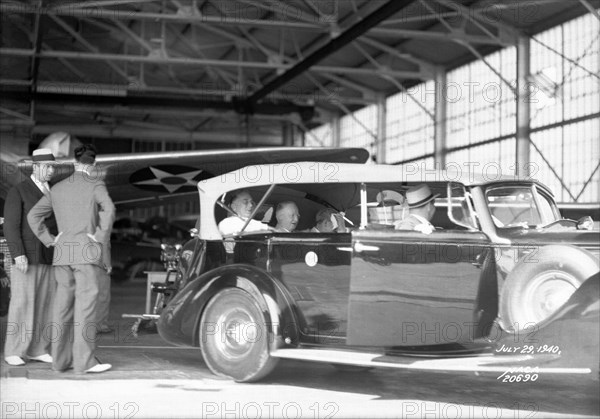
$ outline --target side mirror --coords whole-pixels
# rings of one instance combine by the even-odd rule
[[[592,230],[593,228],[594,222],[591,216],[585,216],[577,220],[576,226],[577,230]]]
[[[189,230],[190,236],[193,237],[197,237],[199,232],[197,228],[193,228]]]

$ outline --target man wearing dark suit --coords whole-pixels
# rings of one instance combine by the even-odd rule
[[[54,172],[54,157],[49,149],[40,149],[33,152],[32,161],[33,172],[31,176],[15,186],[9,191],[5,203],[4,211],[5,217],[4,232],[11,256],[14,261],[11,271],[11,300],[9,311],[4,356],[7,363],[14,366],[24,365],[27,359],[51,363],[50,348],[50,337],[44,327],[51,322],[52,302],[56,285],[54,279],[52,263],[52,249],[47,249],[35,236],[26,220],[27,214],[36,203],[49,192],[48,183]],[[52,232],[56,234],[56,223],[51,213],[45,222]]]
[[[83,145],[75,149],[75,170],[73,175],[53,186],[50,196],[45,196],[29,212],[28,221],[34,233],[46,246],[55,246],[54,263],[57,286],[54,308],[54,320],[59,329],[58,336],[53,340],[52,353],[54,359],[53,366],[54,371],[64,371],[72,366],[76,373],[95,373],[107,371],[112,365],[98,363],[94,356],[97,330],[97,303],[101,271],[103,267],[103,243],[109,240],[108,235],[114,220],[115,208],[104,183],[93,169],[95,164],[96,150],[92,145]],[[51,213],[55,214],[59,232],[57,236],[51,235],[44,225],[42,220]]]

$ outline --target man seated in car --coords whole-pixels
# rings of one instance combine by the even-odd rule
[[[424,184],[421,184],[410,188],[406,192],[406,199],[409,209],[409,215],[404,219],[394,223],[395,229],[400,230],[409,230],[418,231],[427,234],[431,234],[435,229],[430,220],[432,219],[436,209],[434,203],[435,198],[440,194],[433,195],[428,186]]]
[[[328,233],[335,232],[342,233],[347,231],[345,227],[343,217],[338,212],[331,208],[323,208],[317,212],[316,217],[316,225],[309,230],[309,232],[318,233]]]
[[[293,232],[296,228],[298,224],[300,217],[298,208],[296,204],[292,201],[285,201],[278,204],[276,210],[275,214],[277,222],[275,229],[276,232]]]
[[[235,192],[230,203],[230,207],[235,214],[223,219],[218,225],[219,231],[224,235],[230,235],[240,232],[253,211],[255,206],[255,202],[250,194],[247,190],[240,190]],[[249,232],[253,231],[270,230],[269,226],[251,218],[244,231]]]

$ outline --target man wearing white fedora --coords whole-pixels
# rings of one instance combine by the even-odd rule
[[[435,212],[434,200],[440,194],[433,194],[428,186],[424,184],[420,184],[407,190],[406,194],[406,198],[409,208],[409,215],[402,220],[396,222],[394,225],[396,230],[409,230],[418,231],[426,234],[430,234],[436,229],[430,222]]]
[[[50,335],[46,329],[52,319],[52,304],[56,286],[52,264],[53,250],[45,247],[32,231],[27,221],[27,215],[31,208],[43,197],[50,193],[48,182],[54,174],[55,157],[50,150],[45,148],[34,151],[31,159],[33,171],[32,175],[13,187],[8,193],[5,203],[4,212],[5,221],[4,232],[11,256],[14,261],[11,271],[11,301],[9,307],[4,355],[6,363],[13,366],[24,365],[28,359],[47,363],[52,363]],[[47,228],[56,235],[56,221],[52,215],[43,221]]]

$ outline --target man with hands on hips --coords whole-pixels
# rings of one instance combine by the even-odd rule
[[[100,373],[110,369],[111,365],[98,362],[95,358],[97,323],[97,303],[102,272],[105,268],[103,254],[107,250],[103,244],[107,242],[115,215],[115,208],[104,183],[93,169],[95,164],[96,150],[93,145],[83,145],[75,149],[75,172],[68,178],[54,185],[51,195],[41,199],[31,210],[28,215],[28,221],[34,233],[45,245],[55,247],[53,263],[57,285],[54,307],[54,320],[60,331],[59,335],[52,340],[53,370],[61,372],[72,367],[76,373]],[[53,212],[56,217],[59,234],[53,237],[41,221]]]
[[[34,234],[26,219],[29,211],[40,199],[50,193],[48,184],[54,173],[54,166],[57,162],[49,149],[38,149],[33,152],[32,161],[32,175],[11,189],[6,198],[4,210],[5,219],[4,232],[14,264],[11,270],[11,296],[7,324],[7,333],[4,352],[5,362],[13,367],[23,365],[29,360],[52,363],[50,337],[45,328],[52,321],[52,304],[56,286],[52,264],[53,250],[46,248]],[[56,235],[56,222],[53,215],[49,214],[48,218],[40,220],[44,227]]]

